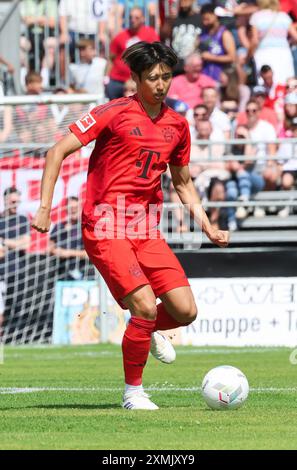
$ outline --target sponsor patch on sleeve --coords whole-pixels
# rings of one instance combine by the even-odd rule
[[[88,113],[80,119],[75,122],[77,123],[75,123],[82,133],[84,133],[90,129],[96,122],[95,118],[89,113]]]

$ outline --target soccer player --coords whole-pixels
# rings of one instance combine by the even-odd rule
[[[139,42],[124,51],[123,58],[130,68],[132,77],[137,85],[137,93],[130,97],[116,99],[104,105],[98,106],[70,126],[70,133],[48,151],[42,181],[41,204],[32,225],[40,232],[48,232],[50,225],[50,213],[54,188],[63,159],[91,141],[96,140],[95,148],[90,158],[87,182],[87,194],[82,216],[82,229],[85,248],[91,260],[103,276],[112,294],[122,308],[130,310],[131,317],[123,338],[122,347],[125,378],[125,391],[122,406],[127,409],[158,409],[142,388],[142,375],[150,349],[155,357],[164,362],[172,362],[175,358],[175,352],[170,342],[157,332],[189,324],[195,320],[197,312],[193,294],[181,265],[157,229],[162,201],[161,176],[169,165],[174,186],[183,204],[188,205],[191,213],[211,241],[224,248],[228,243],[228,232],[213,229],[203,209],[189,173],[190,135],[186,119],[167,107],[164,103],[172,78],[172,70],[177,61],[175,53],[168,47],[158,42],[151,43]],[[156,305],[156,298],[162,302]]]

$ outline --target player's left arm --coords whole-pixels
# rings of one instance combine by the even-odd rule
[[[173,185],[181,201],[190,212],[191,215],[212,242],[221,247],[226,247],[229,242],[229,232],[215,229],[210,223],[209,219],[202,206],[201,201],[193,183],[190,174],[188,165],[180,166],[170,165],[170,169]]]

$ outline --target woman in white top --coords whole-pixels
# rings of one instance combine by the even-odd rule
[[[284,84],[288,78],[294,76],[294,72],[293,59],[287,36],[291,36],[292,40],[297,42],[297,33],[292,24],[291,18],[284,12],[280,11],[279,0],[256,0],[259,10],[250,17],[250,24],[252,28],[251,35],[251,44],[249,54],[250,57],[254,55],[256,66],[258,72],[263,65],[269,65],[273,71],[275,82]]]

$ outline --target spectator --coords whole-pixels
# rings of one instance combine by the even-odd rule
[[[237,47],[239,47],[240,41],[242,38],[242,34],[241,29],[245,23],[246,18],[257,10],[257,7],[254,5],[255,1],[253,0],[215,0],[207,2],[215,5],[215,14],[220,18],[220,23],[228,29],[232,33]]]
[[[279,0],[257,0],[259,11],[255,12],[250,18],[251,32],[251,43],[249,53],[249,57],[254,57],[258,74],[263,65],[269,65],[273,71],[275,83],[285,83],[288,78],[294,75],[294,70],[292,53],[287,38],[288,35],[297,43],[297,32],[293,27],[291,18],[285,12],[279,11]]]
[[[0,216],[0,279],[5,281],[6,287],[6,307],[7,315],[14,315],[13,307],[17,313],[22,301],[24,293],[25,254],[30,244],[30,226],[28,218],[23,215],[18,214],[18,207],[20,203],[20,192],[14,187],[8,187],[4,192],[4,211]]]
[[[59,260],[59,275],[64,279],[81,279],[83,276],[83,261],[87,259],[87,256],[83,246],[80,223],[80,212],[79,201],[77,197],[72,196],[68,198],[67,213],[67,219],[65,222],[61,222],[55,225],[50,235],[50,252]]]
[[[227,163],[226,166],[231,173],[232,177],[226,184],[226,197],[228,201],[238,201],[246,202],[250,200],[251,196],[255,194],[264,188],[264,179],[255,169],[255,162],[246,160],[241,161],[235,160]],[[237,229],[237,221],[246,218],[248,214],[248,212],[244,204],[236,209],[232,207],[228,208],[228,224],[229,230],[233,231]],[[247,143],[243,144],[239,143],[232,146],[232,154],[245,157],[253,155],[253,150],[251,144]],[[239,125],[236,130],[235,137],[237,139],[244,139],[249,140],[251,137],[248,128],[242,125]]]
[[[75,64],[75,63],[70,64],[69,68],[70,72],[70,85],[74,87],[77,92],[94,94],[98,95],[98,99],[104,99],[104,87],[103,83],[107,64],[107,60],[101,57],[96,57],[96,49],[93,41],[89,39],[81,39],[78,44],[79,56],[79,63]]]
[[[242,83],[240,83],[238,71],[236,66],[231,66],[226,68],[221,72],[220,81],[220,88],[221,100],[234,100],[239,103],[239,109],[245,109],[246,104],[250,97],[250,90],[248,86]]]
[[[282,126],[282,127],[279,132],[279,137],[290,137],[291,135],[291,129],[292,119],[297,116],[297,91],[295,92],[288,93],[285,97],[284,104],[284,120]]]
[[[189,108],[188,104],[183,101],[167,97],[165,101],[168,106],[171,107],[174,111],[183,116],[186,117],[187,111],[188,113]]]
[[[22,20],[28,28],[28,39],[30,44],[29,59],[29,69],[32,70],[41,69],[44,58],[46,57],[47,68],[52,70],[55,59],[55,52],[57,45],[56,35],[55,33],[58,13],[57,2],[56,0],[22,0],[21,5],[21,12]],[[36,55],[36,49],[38,54]]]
[[[278,155],[280,159],[279,163],[282,164],[281,188],[284,190],[288,190],[295,189],[297,181],[297,161],[296,157],[297,153],[297,144],[285,141],[280,144],[278,151]],[[297,140],[297,116],[292,119],[291,126],[291,137]],[[285,211],[280,211],[279,214],[281,216],[285,216],[289,215],[289,210],[287,207]]]
[[[95,12],[93,0],[60,0],[59,6],[60,28],[60,44],[64,45],[69,44],[69,49],[71,61],[72,62],[79,57],[75,57],[75,47],[79,40],[83,38],[100,41],[100,21]]]
[[[116,13],[119,18],[124,18],[127,13],[131,9],[136,6],[142,9],[145,17],[150,26],[155,27],[159,24],[159,20],[157,17],[157,12],[156,5],[158,0],[117,0],[117,11]]]
[[[127,97],[132,96],[137,92],[136,84],[132,78],[129,78],[124,84],[124,92],[123,96]]]
[[[203,31],[200,36],[199,47],[204,64],[202,72],[219,82],[221,73],[226,65],[230,65],[234,63],[236,59],[236,53],[235,42],[232,35],[225,27],[220,25],[219,19],[215,12],[215,7],[208,4],[201,7],[201,14],[203,27]]]
[[[297,92],[297,77],[291,77],[287,79],[286,84],[286,92],[288,93]]]
[[[14,124],[19,138],[22,143],[34,142],[35,140],[40,142],[40,129],[44,135],[43,127],[39,125],[46,119],[48,112],[48,106],[41,104],[33,104],[35,103],[15,107]],[[26,76],[25,80],[26,86],[26,95],[41,95],[43,92],[42,78],[40,74],[36,72],[29,72]]]
[[[284,101],[284,97],[286,93],[286,88],[285,84],[275,83],[274,76],[272,68],[268,65],[263,65],[260,70],[260,76],[263,82],[263,86],[266,90],[266,95],[267,93],[266,99],[264,105],[265,107],[273,109],[277,114],[280,107],[283,111]],[[297,84],[297,80],[293,79]]]
[[[124,90],[124,84],[130,77],[130,72],[128,66],[122,61],[121,57],[126,48],[140,41],[154,42],[159,40],[159,37],[153,28],[145,26],[145,18],[141,8],[136,7],[131,9],[129,18],[130,22],[129,28],[122,31],[111,41],[110,48],[110,63],[108,67],[109,77],[109,82],[106,87],[106,93],[109,99],[114,99],[123,96]]]
[[[190,162],[189,166],[192,179],[195,180],[195,184],[202,197],[205,196],[208,187],[210,183],[211,178],[217,178],[223,181],[229,177],[229,173],[225,169],[225,164],[221,159],[224,152],[224,137],[223,133],[217,130],[214,130],[209,120],[197,120],[195,127],[196,132],[195,139],[191,146]],[[219,142],[211,145],[211,142]]]
[[[257,161],[255,165],[255,170],[263,175],[266,185],[266,189],[275,190],[280,177],[280,170],[279,166],[275,161],[269,160],[269,156],[275,156],[277,148],[275,141],[277,137],[274,127],[266,121],[260,119],[260,110],[259,105],[255,99],[251,99],[248,103],[246,108],[247,118],[247,126],[251,140],[251,141],[255,143],[253,147],[253,154],[257,157]]]
[[[221,110],[228,116],[230,121],[231,131],[230,138],[234,138],[236,129],[238,124],[237,120],[239,109],[239,105],[237,100],[227,99],[223,99],[221,103]]]
[[[208,87],[215,87],[216,82],[206,75],[201,73],[203,63],[200,54],[194,53],[189,56],[185,59],[184,72],[186,72],[173,78],[169,93],[170,97],[175,99],[182,100],[188,104],[192,109],[197,104],[202,102],[201,96],[203,88]]]
[[[257,85],[253,88],[252,93],[252,98],[257,102],[260,112],[260,119],[269,123],[273,126],[277,132],[278,126],[278,119],[275,111],[272,109],[265,106],[266,100],[268,95],[265,87]],[[246,111],[238,114],[238,123],[242,125],[246,125],[248,118]]]
[[[172,26],[172,33],[171,44],[179,59],[179,62],[176,67],[176,73],[178,74],[183,72],[183,68],[184,60],[194,52],[198,44],[198,37],[202,31],[202,26],[201,15],[194,8],[195,0],[180,0],[178,16],[174,20]]]
[[[199,120],[208,120],[208,111],[207,107],[203,104],[199,104],[194,107],[193,112],[194,121],[195,123]]]
[[[208,87],[203,89],[202,96],[203,102],[207,108],[209,116],[209,119],[214,129],[218,129],[223,132],[226,140],[230,138],[231,127],[230,120],[227,114],[220,110],[219,105],[219,94],[215,88]]]

